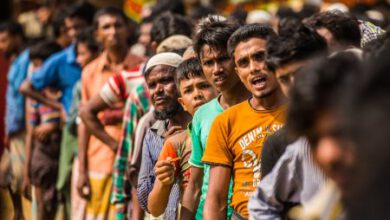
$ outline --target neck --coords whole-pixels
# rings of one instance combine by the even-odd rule
[[[278,90],[274,92],[268,96],[263,98],[259,98],[253,97],[250,99],[250,103],[253,108],[257,110],[270,110],[275,108],[278,107],[286,102],[286,99],[280,89],[276,89]]]
[[[219,101],[224,110],[243,101],[250,97],[250,94],[245,87],[241,82],[239,82],[232,88],[229,90],[220,92],[222,93],[221,97]]]
[[[188,124],[191,120],[192,119],[191,115],[183,110],[182,110],[173,117],[169,119],[169,121],[170,127],[175,126],[179,126],[183,128],[186,128]]]
[[[127,53],[127,47],[123,47],[121,48],[117,48],[107,49],[107,53],[108,59],[110,63],[115,65],[116,64],[120,64],[125,60]]]

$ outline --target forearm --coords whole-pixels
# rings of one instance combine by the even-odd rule
[[[22,94],[35,100],[45,105],[47,105],[54,108],[58,110],[61,110],[62,106],[62,104],[53,100],[45,98],[39,91],[34,88],[28,80],[27,80],[23,82],[19,89]]]
[[[148,197],[148,209],[151,214],[156,217],[157,217],[163,214],[167,206],[169,200],[169,196],[172,188],[172,186],[165,186],[158,180],[157,179],[152,190]]]
[[[32,154],[34,145],[33,144],[33,127],[31,126],[29,126],[27,131],[26,140],[26,147],[25,151],[26,155],[26,161],[24,170],[24,174],[27,179],[30,176],[28,175],[31,163]]]
[[[116,150],[118,144],[116,140],[109,135],[105,130],[103,125],[97,117],[98,111],[94,111],[89,108],[88,106],[85,106],[81,108],[80,112],[80,116],[85,124],[86,128],[90,131],[90,133],[107,145]]]
[[[212,220],[217,219],[224,220],[226,219],[227,207],[227,199],[222,200],[214,197],[214,198],[208,196],[205,203],[203,217],[204,220]]]
[[[83,122],[78,125],[78,151],[79,165],[79,171],[82,173],[84,173],[88,171],[88,159],[87,155],[88,149],[89,137],[90,135]]]
[[[181,219],[185,220],[190,219],[194,219],[198,206],[200,200],[201,192],[201,188],[203,180],[203,169],[198,168],[196,167],[192,167],[191,169],[191,173],[190,180],[186,189],[184,192],[184,197],[183,195],[181,214]],[[197,173],[200,173],[197,175],[193,175]],[[199,170],[200,171],[195,171],[195,170]]]

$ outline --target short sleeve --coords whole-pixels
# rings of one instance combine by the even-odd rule
[[[53,56],[55,57],[51,57],[43,64],[42,68],[41,68],[34,73],[33,73],[31,78],[30,81],[33,87],[38,90],[41,90],[46,87],[50,85],[53,85],[57,78],[57,74],[58,74],[57,68],[59,60],[59,56]]]
[[[192,153],[189,162],[191,165],[196,167],[203,168],[202,158],[203,154],[203,149],[201,143],[201,128],[199,124],[198,115],[196,112],[192,122],[192,130],[191,134],[192,144]]]
[[[112,106],[123,98],[124,91],[123,91],[125,88],[123,78],[121,74],[119,74],[109,78],[109,80],[105,83],[100,92],[100,95],[103,100],[107,105]]]
[[[219,164],[228,166],[233,167],[233,157],[229,148],[228,137],[228,130],[226,114],[223,113],[216,118],[212,124],[208,138],[203,158],[202,159],[204,163],[213,164]]]

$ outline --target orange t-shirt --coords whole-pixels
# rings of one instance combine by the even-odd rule
[[[192,142],[188,130],[184,130],[167,138],[165,142],[161,152],[158,160],[165,160],[169,157],[172,159],[180,158],[173,163],[176,169],[176,177],[178,178],[181,189],[180,191],[182,196],[185,189],[188,183],[190,175],[190,166],[188,162],[191,154],[192,148]]]
[[[232,168],[233,184],[233,192],[231,205],[235,211],[248,218],[247,203],[252,193],[259,184],[261,175],[260,170],[260,162],[262,147],[266,137],[272,134],[283,126],[285,117],[286,106],[281,106],[277,108],[270,110],[257,111],[250,106],[249,101],[246,101],[230,108],[216,117],[212,125],[207,142],[204,155],[202,159],[204,163],[213,164],[221,164]]]

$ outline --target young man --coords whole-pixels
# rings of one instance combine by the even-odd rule
[[[145,70],[145,79],[149,90],[152,103],[154,107],[154,113],[157,120],[147,132],[144,139],[142,153],[142,161],[138,180],[137,197],[141,207],[148,212],[148,196],[151,192],[156,179],[154,169],[162,148],[164,139],[166,135],[178,129],[185,129],[188,123],[191,119],[190,115],[183,110],[178,101],[179,93],[175,81],[175,70],[182,61],[182,57],[174,53],[159,53],[151,58],[146,65]],[[164,214],[164,219],[176,219],[179,189],[177,184],[174,184],[169,196],[169,201]],[[167,133],[168,129],[172,131]]]
[[[288,22],[284,22],[281,26],[278,37],[270,39],[267,43],[267,64],[274,72],[282,90],[287,98],[289,95],[289,91],[294,82],[295,74],[319,55],[327,52],[326,42],[322,39],[320,35],[309,29],[298,21],[291,20]],[[294,142],[287,137],[285,128],[283,128],[269,137],[264,144],[263,148],[261,172],[263,177],[270,173],[272,169],[289,144]],[[288,32],[290,31],[296,34],[292,36]],[[286,53],[289,51],[294,51],[294,53]]]
[[[258,189],[253,195],[248,205],[251,218],[258,219],[266,218],[269,219],[282,219],[288,208],[292,204],[300,203],[304,204],[308,202],[324,181],[322,174],[313,163],[306,139],[299,139],[290,145],[291,141],[289,140],[285,128],[275,133],[277,136],[270,136],[263,146],[262,159],[262,172],[263,178]],[[289,22],[281,26],[279,36],[271,39],[267,43],[267,64],[271,70],[273,69],[283,92],[289,97],[289,93],[295,79],[296,74],[315,59],[319,55],[326,54],[327,48],[325,40],[318,34],[314,31],[308,28],[299,22]],[[300,178],[303,174],[310,175],[310,178]],[[293,179],[293,182],[286,183],[286,179]],[[300,163],[300,167],[295,165]]]
[[[191,165],[191,175],[188,187],[184,194],[182,207],[182,219],[191,219],[195,217],[198,220],[203,218],[204,203],[208,189],[209,171],[209,165],[202,162],[203,155],[206,145],[206,141],[210,130],[211,124],[215,117],[221,113],[226,109],[246,99],[249,95],[245,87],[234,72],[234,65],[227,51],[227,42],[230,35],[237,29],[238,25],[223,18],[224,17],[210,16],[199,22],[198,32],[195,38],[194,49],[201,63],[203,71],[210,84],[214,86],[220,95],[203,106],[196,112],[192,121],[192,154],[189,162]],[[231,215],[231,208],[228,214]]]
[[[114,214],[113,206],[107,205],[103,206],[99,205],[103,202],[109,204],[110,195],[112,184],[111,177],[117,145],[121,132],[121,125],[123,114],[123,103],[119,103],[106,111],[100,115],[101,125],[111,137],[107,143],[103,143],[88,131],[85,122],[80,124],[78,129],[79,147],[79,155],[80,165],[79,169],[80,175],[77,186],[79,194],[85,198],[90,198],[87,205],[87,209],[86,218],[109,218],[109,216]],[[128,26],[128,20],[121,10],[113,7],[101,8],[95,15],[94,20],[94,25],[96,33],[97,41],[101,43],[104,49],[100,56],[93,61],[84,68],[82,76],[81,102],[83,106],[96,94],[98,94],[108,79],[129,66],[136,66],[143,61],[136,56],[128,53],[128,38],[130,34]],[[82,120],[86,120],[83,108],[80,108],[80,115]],[[126,62],[128,60],[134,63]]]
[[[356,189],[356,173],[357,163],[355,149],[345,129],[345,117],[340,113],[340,108],[346,101],[346,91],[353,86],[352,82],[359,78],[360,60],[355,56],[349,52],[343,52],[329,58],[327,58],[317,63],[303,74],[298,77],[291,94],[291,102],[287,116],[287,122],[286,127],[291,134],[295,136],[307,138],[314,161],[329,180],[326,183],[319,192],[319,197],[314,197],[310,203],[304,207],[298,219],[307,219],[306,215],[316,219],[342,219],[342,201],[346,201]],[[308,178],[315,178],[314,174],[306,178]]]
[[[318,34],[319,34],[326,40],[330,53],[355,48],[360,48],[361,42],[361,32],[359,28],[359,23],[357,19],[348,14],[338,11],[331,11],[329,12],[325,12],[314,15],[306,20],[305,23],[316,30]]]
[[[262,145],[266,137],[281,128],[284,122],[285,104],[285,99],[274,74],[265,68],[265,54],[266,39],[274,36],[273,30],[267,26],[254,24],[242,27],[233,33],[229,39],[228,45],[229,53],[234,60],[236,72],[242,82],[252,95],[249,99],[229,109],[216,117],[211,127],[204,155],[202,160],[210,165],[209,190],[206,197],[204,219],[226,219],[226,207],[230,205],[234,208],[233,219],[248,218],[247,203],[250,196],[260,182],[260,158]],[[231,204],[227,204],[229,181],[233,178],[233,194]]]
[[[160,216],[164,211],[167,205],[168,199],[173,183],[178,182],[180,189],[180,198],[182,198],[185,189],[188,183],[190,174],[190,167],[188,161],[191,154],[192,143],[191,142],[191,125],[189,125],[187,129],[171,136],[165,140],[164,146],[161,152],[155,169],[157,178],[152,190],[148,198],[148,208],[153,216]],[[178,99],[184,110],[193,116],[197,109],[202,105],[216,97],[217,94],[215,90],[206,79],[201,68],[201,66],[197,58],[193,58],[183,61],[176,71],[176,80],[180,95]],[[174,162],[171,160],[173,159],[177,160]]]

